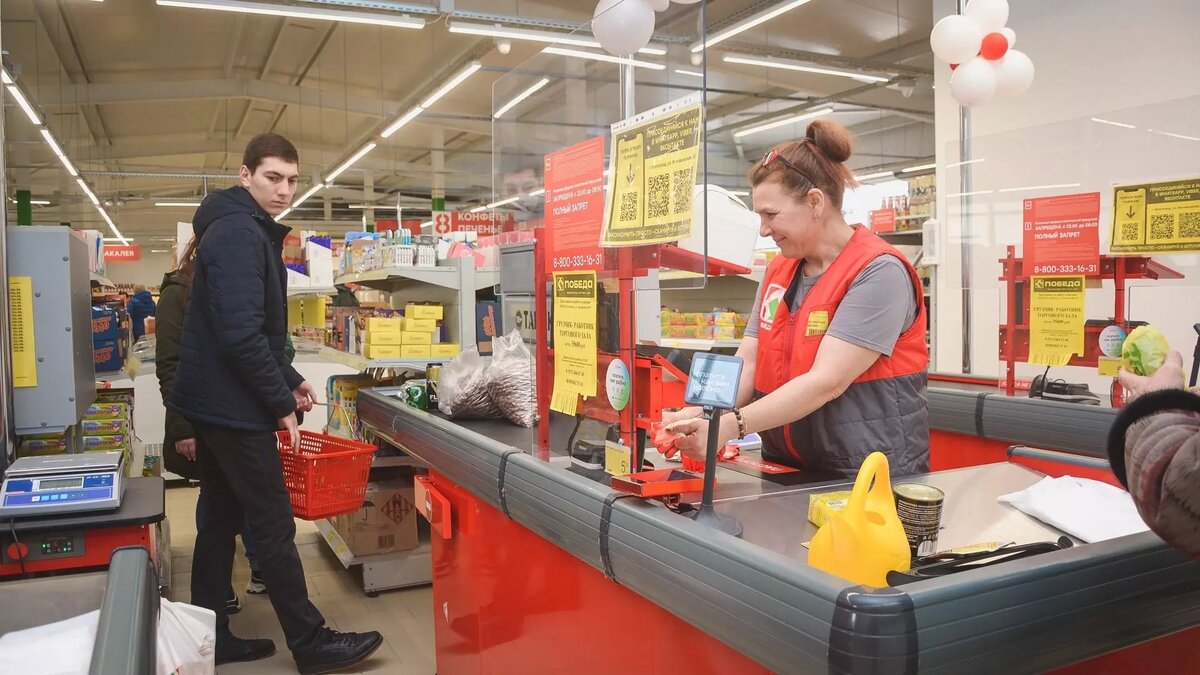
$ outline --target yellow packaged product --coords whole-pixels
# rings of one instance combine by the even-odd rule
[[[405,332],[415,332],[432,333],[437,330],[437,319],[432,319],[405,318]]]
[[[400,345],[402,332],[388,332],[370,331],[365,334],[364,342],[369,345],[375,345],[379,346],[386,345]]]
[[[427,344],[423,345],[406,345],[400,347],[401,352],[400,355],[401,358],[417,358],[426,359],[431,358],[431,345]]]
[[[443,319],[444,311],[442,305],[433,305],[415,304],[409,303],[405,309],[405,317],[411,319],[430,319],[439,320]]]
[[[427,346],[431,345],[433,341],[431,332],[425,332],[405,331],[401,333],[401,345],[422,345]]]
[[[367,344],[364,349],[364,356],[369,359],[384,358],[399,358],[401,355],[402,345],[385,345]]]
[[[403,318],[397,317],[370,317],[366,319],[366,330],[368,334],[372,333],[399,332],[403,330]]]
[[[829,513],[833,511],[840,512],[845,510],[851,491],[844,490],[810,495],[808,513],[808,520],[819,528],[829,521]]]
[[[430,358],[450,358],[458,355],[460,351],[460,345],[452,343],[438,343],[430,345]]]

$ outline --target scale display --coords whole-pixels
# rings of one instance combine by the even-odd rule
[[[122,453],[83,453],[85,454],[23,458],[14,463],[6,473],[0,492],[0,517],[34,517],[58,514],[114,509],[119,507],[124,487],[123,473],[124,463]]]

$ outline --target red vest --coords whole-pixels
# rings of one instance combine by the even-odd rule
[[[799,271],[800,260],[777,257],[769,264],[762,285],[764,289],[761,304],[754,388],[759,396],[772,392],[787,382],[811,369],[825,333],[835,317],[839,305],[855,279],[870,262],[883,255],[892,255],[904,263],[912,282],[918,309],[913,325],[900,335],[890,356],[880,356],[870,368],[854,381],[855,385],[924,374],[928,366],[928,349],[926,343],[926,312],[921,281],[916,271],[901,252],[864,227],[859,226],[847,245],[831,264],[804,299],[798,312],[792,313],[783,296]],[[789,425],[780,433],[767,433],[763,440],[768,444],[782,440],[793,464],[806,465],[813,449],[808,452],[798,446],[809,439],[797,438],[797,425]],[[856,420],[850,414],[850,421],[864,423],[873,419],[870,415]],[[835,415],[834,423],[845,424],[846,415]],[[886,450],[878,447],[865,449],[863,456],[873,450]],[[780,453],[786,449],[775,447],[773,452]],[[840,403],[834,400],[826,408]],[[897,417],[906,413],[899,411]]]

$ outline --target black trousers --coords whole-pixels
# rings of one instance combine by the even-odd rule
[[[294,540],[296,530],[288,493],[284,481],[276,438],[271,432],[250,432],[194,423],[197,438],[197,462],[200,475],[201,499],[205,501],[204,518],[198,525],[192,568],[192,604],[216,611],[218,628],[229,625],[225,610],[235,551],[235,537],[244,523],[252,530],[259,570],[290,649],[295,653],[309,648],[325,619],[309,600],[303,568]]]

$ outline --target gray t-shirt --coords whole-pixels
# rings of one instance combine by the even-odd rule
[[[832,319],[826,334],[856,345],[890,356],[900,335],[911,327],[917,316],[916,292],[905,264],[893,255],[883,255],[868,263],[853,281]],[[801,277],[799,290],[791,302],[791,311],[795,312],[822,275]],[[759,319],[763,290],[761,283],[745,332],[746,337],[758,337]]]

